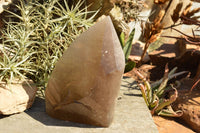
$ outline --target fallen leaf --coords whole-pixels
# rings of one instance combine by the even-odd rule
[[[163,4],[168,1],[170,0],[154,0],[154,3],[157,4]]]
[[[175,23],[179,20],[180,14],[183,4],[183,2],[182,2],[178,4],[175,9],[172,16],[171,17],[174,23]]]

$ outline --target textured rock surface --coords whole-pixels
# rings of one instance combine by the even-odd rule
[[[181,121],[183,122],[183,121],[187,124],[194,130],[197,132],[199,132],[200,130],[200,105],[200,84],[199,82],[191,93],[187,92],[190,90],[194,83],[192,79],[190,79],[186,78],[181,81],[182,85],[181,84],[179,91],[178,89],[179,96],[173,106],[174,109],[181,110],[183,111],[183,115],[180,118]]]
[[[153,118],[155,123],[157,126],[159,133],[176,133],[180,132],[181,133],[195,133],[195,132],[188,128],[178,123],[173,120],[162,118],[164,117],[154,116]]]
[[[97,23],[87,31],[80,35],[68,49],[69,50],[65,51],[63,56],[57,63],[49,81],[46,91],[46,110],[49,115],[56,118],[66,120],[99,126],[109,126],[113,118],[114,107],[115,105],[115,100],[117,96],[120,85],[121,78],[123,73],[125,64],[123,51],[122,50],[116,33],[111,20],[110,17],[106,17],[105,19]]]
[[[19,82],[13,83],[9,85],[4,84],[6,83],[1,83],[0,90],[0,114],[6,115],[10,115],[16,113],[22,112],[27,109],[31,107],[32,105],[33,104],[37,89],[33,82],[29,81],[30,87],[25,81],[23,82]]]

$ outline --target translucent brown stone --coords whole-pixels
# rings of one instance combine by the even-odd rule
[[[112,23],[110,17],[106,17],[105,19],[97,23],[88,30],[80,35],[66,51],[56,65],[48,83],[45,93],[46,93],[46,112],[51,116],[55,118],[81,123],[93,125],[106,127],[110,125],[112,121],[114,115],[114,111],[115,103],[118,93],[120,87],[121,79],[124,69],[125,64],[123,51],[122,51],[119,40]]]

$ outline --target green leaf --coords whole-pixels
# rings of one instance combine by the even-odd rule
[[[146,89],[144,85],[143,84],[139,84],[139,86],[141,90],[142,95],[147,106],[149,107],[149,102],[147,100],[146,92],[145,91]]]
[[[170,76],[170,72],[169,75],[168,80],[170,80],[174,78],[183,74],[185,74],[189,72],[187,71],[183,71],[178,73],[172,74]],[[160,80],[156,81],[155,82],[151,84],[151,88],[155,89],[157,87],[162,83],[163,79],[162,77]]]
[[[119,38],[122,49],[124,48],[125,42],[125,35],[123,31],[122,33],[121,33]]]
[[[133,61],[128,61],[125,66],[125,70],[124,73],[131,71],[136,65],[137,64]]]
[[[128,59],[128,58],[131,52],[132,46],[132,42],[134,37],[135,31],[135,29],[133,29],[130,34],[128,40],[125,45],[123,49],[125,56],[125,60],[127,63]]]
[[[162,109],[158,114],[158,115],[168,117],[178,117],[182,116],[183,112],[180,110],[179,110],[175,112],[172,108],[171,106],[167,106],[167,108],[166,109]]]

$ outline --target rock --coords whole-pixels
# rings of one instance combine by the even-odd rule
[[[154,121],[157,126],[157,127],[159,131],[159,133],[175,133],[179,132],[182,133],[195,133],[195,132],[188,128],[180,124],[173,120],[162,118],[164,117],[154,116],[153,117]]]
[[[87,31],[80,35],[69,48],[65,51],[63,55],[56,65],[49,80],[45,93],[46,99],[46,113],[55,118],[81,123],[93,125],[106,127],[110,125],[112,121],[116,98],[120,87],[121,78],[124,71],[125,63],[125,59],[118,37],[111,21],[110,17],[106,17],[105,19],[97,23]]]
[[[178,91],[179,95],[177,99],[173,105],[173,108],[177,110],[181,110],[183,111],[183,115],[180,118],[181,121],[189,125],[194,131],[199,132],[200,130],[200,105],[200,84],[199,82],[190,94],[189,91],[193,85],[194,84],[194,80],[187,78],[183,79],[181,82],[180,90],[179,88]]]
[[[3,83],[1,81],[0,92],[0,114],[5,115],[9,115],[22,112],[27,109],[31,107],[34,101],[37,89],[35,85],[34,85],[32,81],[26,81],[30,84],[29,85],[24,81],[17,81],[11,84],[9,84]]]

